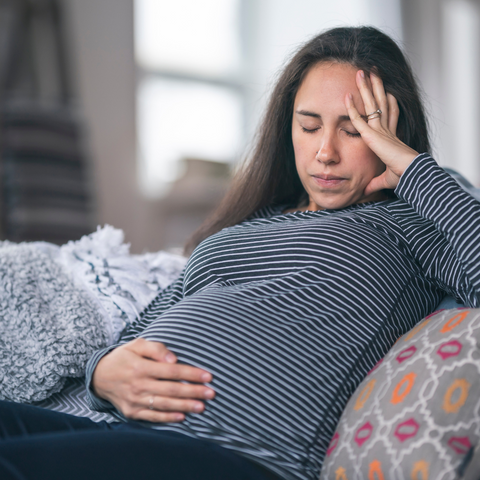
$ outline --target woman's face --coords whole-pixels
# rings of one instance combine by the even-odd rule
[[[361,116],[366,114],[363,103],[355,80],[357,69],[349,64],[329,63],[317,64],[308,72],[295,97],[292,127],[292,137],[297,171],[309,198],[308,210],[337,209],[353,204],[382,199],[384,194],[378,192],[365,198],[363,193],[370,180],[384,171],[385,167],[379,158],[369,149],[353,126],[348,116],[344,101],[346,94],[350,92]]]

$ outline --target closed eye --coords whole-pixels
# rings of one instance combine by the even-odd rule
[[[304,128],[306,127],[301,126],[303,132],[309,133],[313,133],[317,131],[318,129],[319,128],[310,129]]]
[[[357,132],[358,133],[353,133],[346,130],[343,131],[349,136],[352,137],[357,138],[361,136],[361,134]]]

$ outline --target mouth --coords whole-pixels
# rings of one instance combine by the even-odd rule
[[[320,186],[325,187],[334,187],[339,185],[347,179],[342,177],[331,175],[318,174],[316,175],[312,175],[312,177],[316,183]]]

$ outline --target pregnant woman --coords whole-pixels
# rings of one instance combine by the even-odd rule
[[[370,369],[385,355],[397,338],[432,311],[447,292],[473,307],[480,307],[480,204],[465,192],[430,157],[425,117],[415,81],[403,54],[390,38],[372,27],[332,29],[310,40],[290,61],[274,89],[254,151],[216,213],[192,239],[193,252],[181,276],[151,303],[116,345],[95,353],[87,367],[87,387],[93,409],[114,411],[120,420],[110,425],[5,402],[0,405],[0,478],[5,479],[109,479],[138,478],[181,479],[317,479],[330,438],[349,397]]]

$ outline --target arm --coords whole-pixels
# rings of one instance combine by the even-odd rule
[[[211,374],[198,368],[176,364],[176,356],[161,343],[148,341],[138,337],[144,329],[162,313],[183,298],[183,273],[178,280],[164,290],[142,313],[137,321],[123,334],[119,343],[96,352],[88,362],[86,372],[87,398],[92,409],[100,411],[110,410],[116,408],[128,418],[157,422],[169,422],[184,420],[184,412],[202,412],[205,406],[199,399],[211,399],[215,395],[213,390],[200,384],[211,381]],[[196,385],[184,383],[185,381],[198,383]]]
[[[414,255],[426,274],[441,287],[456,293],[466,303],[473,306],[480,306],[480,248],[478,240],[480,236],[480,204],[467,193],[426,154],[420,155],[397,138],[396,133],[399,111],[396,100],[391,94],[386,94],[381,79],[372,73],[369,80],[359,70],[356,80],[367,112],[373,112],[380,108],[383,114],[365,121],[360,115],[354,105],[352,97],[349,93],[345,99],[346,108],[354,126],[360,133],[364,141],[385,164],[385,171],[379,176],[372,179],[365,189],[365,195],[386,188],[396,188],[397,195],[405,200],[422,217],[432,222],[435,227],[436,245],[430,242],[427,229],[417,231],[417,239],[413,232],[405,232],[413,249]]]
[[[417,230],[411,227],[406,233],[415,256],[428,276],[437,281],[441,287],[461,298],[463,302],[473,307],[480,307],[480,203],[461,188],[453,178],[448,174],[426,153],[417,157],[405,171],[396,190],[397,195],[411,205],[420,216],[431,221],[441,236],[428,242],[420,242]]]

